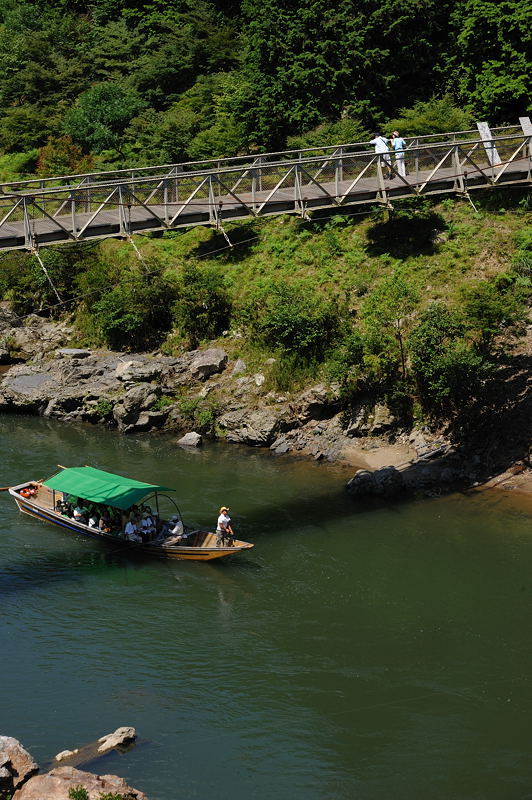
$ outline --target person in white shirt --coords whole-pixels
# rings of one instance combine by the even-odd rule
[[[230,544],[233,536],[234,538],[234,533],[231,526],[231,520],[228,514],[230,508],[222,506],[220,509],[218,518],[216,531],[217,535],[217,543],[224,545],[228,538]]]
[[[381,161],[384,172],[384,176],[386,179],[390,179],[392,175],[391,164],[391,158],[389,154],[388,143],[389,140],[379,132],[376,132],[373,139],[369,142],[375,145],[375,154],[381,154]]]
[[[400,135],[398,131],[394,131],[392,137],[391,141],[395,154],[395,162],[398,172],[401,177],[406,177],[405,160],[405,154],[406,142]]]
[[[141,542],[142,540],[140,536],[138,535],[136,526],[134,522],[129,519],[125,526],[124,530],[125,538],[130,541],[137,542]]]

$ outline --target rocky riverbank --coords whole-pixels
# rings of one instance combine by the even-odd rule
[[[268,448],[276,454],[293,454],[349,464],[358,470],[346,488],[353,494],[393,495],[407,491],[435,492],[457,486],[472,486],[491,477],[481,454],[468,452],[443,435],[423,429],[405,430],[384,403],[366,401],[347,412],[342,406],[339,386],[318,383],[295,395],[268,390],[268,374],[272,360],[266,361],[260,370],[250,370],[241,359],[232,360],[222,346],[190,351],[179,357],[150,354],[134,354],[67,347],[74,333],[66,323],[52,323],[33,315],[23,322],[5,307],[0,314],[0,360],[5,364],[0,386],[0,412],[36,414],[69,422],[83,422],[116,427],[121,433],[168,431],[216,436],[228,442]],[[188,444],[200,444],[201,437],[189,437]],[[529,467],[521,462],[521,472]]]
[[[144,793],[131,787],[121,778],[115,775],[99,775],[79,769],[78,766],[88,762],[92,763],[99,757],[113,749],[128,749],[136,739],[135,729],[128,727],[122,727],[90,744],[78,749],[63,751],[55,756],[52,769],[43,772],[30,754],[17,739],[0,734],[0,800],[66,800],[73,795],[80,800],[98,800],[103,796],[116,798],[116,800],[149,800]]]

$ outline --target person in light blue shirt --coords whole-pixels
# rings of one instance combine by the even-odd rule
[[[392,135],[391,142],[395,155],[395,165],[398,173],[402,178],[406,177],[405,156],[406,142],[400,135],[398,131],[394,131]]]

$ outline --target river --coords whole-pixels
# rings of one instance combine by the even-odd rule
[[[20,514],[7,493],[0,494],[0,629],[2,702],[0,732],[20,739],[41,764],[61,750],[82,745],[122,725],[135,726],[139,744],[125,754],[112,753],[96,764],[93,771],[119,774],[153,800],[184,798],[227,800],[408,800],[419,799],[510,800],[532,796],[532,764],[529,735],[532,718],[532,574],[532,531],[526,507],[497,492],[376,505],[349,498],[342,490],[349,473],[339,468],[220,444],[185,453],[167,436],[124,437],[105,430],[17,416],[1,416],[2,486],[52,474],[56,464],[93,466],[176,487],[179,505],[187,522],[214,523],[219,505],[229,504],[236,532],[257,547],[231,561],[206,563],[146,561],[98,542],[69,534]]]

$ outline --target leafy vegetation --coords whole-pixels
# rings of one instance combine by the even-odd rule
[[[19,154],[45,148],[39,156],[40,174],[104,167],[226,156],[259,148],[303,147],[365,140],[376,125],[399,127],[408,136],[469,127],[473,119],[488,118],[492,123],[516,121],[529,102],[528,61],[530,34],[526,5],[513,0],[496,3],[484,0],[424,0],[397,5],[396,1],[308,0],[290,4],[279,0],[238,0],[223,4],[216,0],[119,1],[1,0],[0,13],[0,147],[4,154]]]
[[[514,0],[421,0],[417,2],[368,1],[204,0],[75,0],[0,0],[0,180],[65,175],[102,169],[226,156],[278,148],[312,148],[367,140],[375,127],[399,128],[405,137],[470,128],[479,117],[498,123],[514,122],[526,109],[530,34],[525,5]],[[398,203],[388,216],[345,209],[341,215],[321,211],[311,221],[282,217],[227,226],[233,247],[228,249],[222,233],[199,229],[136,239],[143,256],[138,260],[129,244],[113,242],[42,250],[40,260],[19,252],[1,255],[0,294],[22,316],[37,312],[56,318],[69,315],[81,343],[128,351],[158,349],[171,355],[221,338],[226,349],[262,366],[268,360],[266,387],[287,391],[319,378],[340,383],[347,403],[366,392],[432,415],[450,414],[483,391],[501,351],[522,328],[531,295],[532,237],[524,221],[531,205],[527,193],[492,191],[477,195],[478,214],[461,202],[416,198]],[[206,430],[214,429],[216,409],[200,401],[180,411]],[[107,418],[112,409],[96,409]]]

